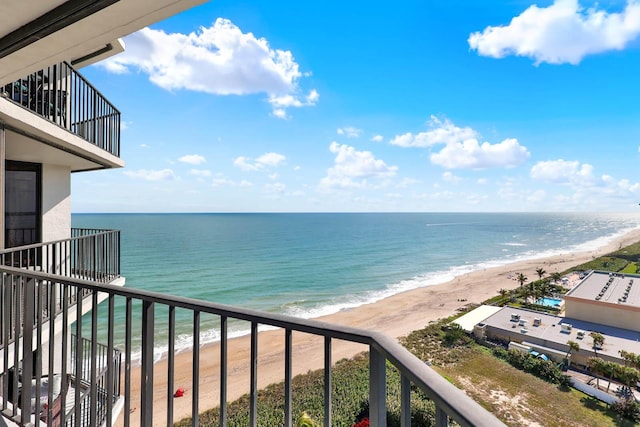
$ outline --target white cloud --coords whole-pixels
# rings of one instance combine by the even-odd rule
[[[384,138],[382,137],[384,136],[377,134],[379,135],[374,135],[371,139],[372,142],[382,142]]]
[[[415,185],[421,183],[421,181],[413,178],[404,177],[401,182],[396,185],[397,188],[405,188],[411,185]]]
[[[573,193],[560,198],[556,197],[557,202],[561,201],[566,204],[570,203],[574,206],[602,206],[608,204],[612,207],[624,203],[635,205],[640,195],[640,183],[632,182],[627,179],[617,179],[607,174],[597,176],[592,165],[575,161],[567,161],[561,159],[539,162],[531,168],[530,176],[534,179],[567,187]]]
[[[286,118],[286,108],[316,105],[320,96],[314,88],[305,96],[300,96],[299,80],[307,74],[302,73],[291,52],[271,48],[267,39],[255,37],[252,33],[245,33],[228,19],[219,18],[209,27],[201,27],[199,31],[188,34],[170,33],[155,29],[145,28],[125,38],[127,48],[125,52],[99,63],[113,73],[125,73],[131,70],[139,70],[149,75],[150,81],[167,90],[189,90],[219,95],[240,95],[266,93],[273,108],[273,116]]]
[[[505,26],[489,26],[481,32],[473,32],[468,39],[469,47],[483,56],[502,58],[508,55],[522,56],[532,58],[536,65],[545,62],[553,64],[569,63],[578,64],[585,56],[624,48],[640,34],[640,0],[629,0],[622,12],[610,13],[596,6],[588,8],[580,7],[578,0],[555,0],[553,4],[547,7],[531,6]]]
[[[242,170],[247,171],[254,171],[258,170],[257,166],[256,165],[251,163],[251,159],[248,158],[244,156],[240,156],[235,159],[234,160],[234,165]]]
[[[476,182],[477,184],[482,185],[486,185],[488,182],[489,181],[485,178],[479,178]]]
[[[362,130],[354,127],[347,127],[343,128],[338,128],[337,130],[337,134],[342,136],[346,136],[348,138],[357,138],[361,136],[362,132]]]
[[[230,186],[231,187],[245,187],[243,188],[254,186],[251,182],[244,180],[238,182],[228,179],[224,177],[217,177],[212,180],[212,187]]]
[[[265,169],[277,167],[286,162],[286,157],[281,154],[273,152],[268,152],[255,159],[255,161],[250,158],[243,156],[237,157],[234,161],[234,165],[244,171],[257,171]]]
[[[269,152],[264,154],[256,159],[256,164],[259,165],[272,167],[276,167],[286,161],[286,157],[281,154],[273,152]]]
[[[500,167],[508,168],[517,166],[528,159],[530,155],[526,147],[520,145],[516,139],[506,139],[500,143],[494,144],[487,142],[480,144],[477,138],[480,134],[469,127],[460,128],[447,119],[441,120],[432,115],[427,125],[431,128],[427,131],[414,134],[409,132],[395,137],[390,143],[402,147],[431,147],[445,144],[439,151],[432,152],[430,159],[432,163],[450,169],[480,169]]]
[[[333,141],[328,149],[335,154],[334,166],[328,169],[327,176],[323,178],[320,183],[321,187],[335,187],[342,188],[351,187],[360,188],[367,186],[367,178],[387,178],[395,176],[397,170],[397,166],[389,166],[382,160],[375,158],[371,152],[367,151],[359,151],[351,146],[339,144]]]
[[[274,108],[271,114],[274,116],[274,117],[282,119],[288,119],[289,117],[287,114],[286,110],[282,108]]]
[[[149,181],[167,181],[176,179],[175,173],[170,169],[154,170],[150,170],[140,169],[136,171],[123,171],[124,174],[130,177],[141,179]]]
[[[480,169],[500,167],[508,168],[517,166],[527,160],[530,155],[526,147],[520,145],[516,139],[507,139],[500,143],[492,144],[485,142],[481,144],[475,139],[470,139],[463,142],[449,143],[439,152],[431,154],[430,158],[433,163],[444,167],[448,169]]]
[[[390,141],[391,144],[403,147],[426,147],[442,143],[447,144],[477,137],[477,132],[468,127],[462,128],[455,126],[450,120],[446,119],[443,121],[432,115],[428,121],[429,131],[414,134],[409,132],[402,135],[398,135]]]
[[[319,98],[319,94],[314,88],[305,97],[301,98],[296,95],[288,94],[279,96],[277,95],[271,95],[268,100],[273,107],[272,114],[275,117],[282,119],[289,119],[290,117],[287,113],[286,108],[296,107],[297,108],[309,106],[315,106]]]
[[[272,193],[279,194],[284,192],[286,188],[286,185],[282,183],[278,182],[276,183],[271,183],[265,184],[264,188],[267,193]]]
[[[577,161],[566,161],[562,159],[547,161],[541,161],[535,164],[531,169],[530,175],[534,179],[552,183],[562,184],[569,183],[582,184],[593,183],[595,179],[592,165],[588,164],[581,164]]]
[[[194,165],[199,165],[206,162],[206,158],[202,156],[197,154],[192,154],[190,155],[186,155],[179,158],[178,161]]]
[[[457,176],[453,174],[449,171],[445,171],[442,175],[442,177],[443,181],[451,183],[456,184],[462,181],[462,178]]]
[[[536,190],[527,197],[527,201],[534,203],[539,203],[543,201],[546,197],[546,192],[543,190]]]
[[[212,174],[210,170],[195,169],[191,169],[190,173],[193,175],[200,177],[208,177],[212,176]]]

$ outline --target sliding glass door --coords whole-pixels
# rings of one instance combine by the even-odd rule
[[[41,238],[41,198],[42,194],[41,177],[41,164],[7,161],[5,173],[5,247],[7,248],[39,243]]]

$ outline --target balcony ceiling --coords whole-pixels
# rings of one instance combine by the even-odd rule
[[[91,55],[101,52],[101,59],[121,51],[121,44],[117,43],[119,38],[199,4],[203,3],[207,0],[5,0],[1,0],[2,8],[0,15],[0,53],[0,85],[6,84],[28,74],[63,60],[72,61],[84,58],[78,65],[86,65],[92,62]],[[88,10],[93,12],[84,17]],[[12,51],[18,45],[19,49]]]
[[[6,146],[6,159],[10,160],[34,163],[49,164],[68,167],[72,172],[97,169],[104,169],[103,165],[88,158],[80,157],[70,152],[62,150],[58,148],[41,143],[35,140],[7,130],[7,139],[9,142]]]

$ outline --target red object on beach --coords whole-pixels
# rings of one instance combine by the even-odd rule
[[[181,397],[185,396],[184,395],[184,389],[182,388],[178,388],[174,394],[174,398]]]

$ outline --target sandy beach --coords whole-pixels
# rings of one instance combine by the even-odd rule
[[[470,303],[479,303],[497,294],[500,289],[511,289],[519,286],[514,275],[522,273],[531,280],[537,279],[536,269],[541,267],[549,274],[565,270],[640,240],[640,230],[635,230],[596,250],[578,253],[567,253],[547,258],[512,263],[507,265],[466,274],[446,283],[408,291],[374,303],[343,311],[316,319],[327,322],[378,331],[395,338],[403,336],[414,330],[424,327],[428,322],[452,315],[461,307]],[[259,333],[259,347],[258,376],[259,388],[284,379],[284,331],[276,330]],[[229,401],[249,392],[249,362],[250,344],[248,336],[230,340],[228,346],[228,397]],[[215,343],[202,347],[200,358],[200,389],[199,412],[218,406],[219,346]],[[293,367],[294,375],[321,368],[323,364],[323,340],[301,333],[294,333]],[[192,399],[192,352],[182,352],[176,356],[175,387],[185,388],[184,397],[174,399],[174,420],[178,420],[191,415]],[[154,425],[166,425],[167,364],[164,360],[157,363],[154,370],[154,388],[158,391],[154,400]],[[366,346],[334,341],[332,347],[332,361],[336,361],[367,350]],[[136,426],[139,422],[140,371],[134,368],[132,375],[131,423]],[[124,414],[119,419],[121,425]]]

